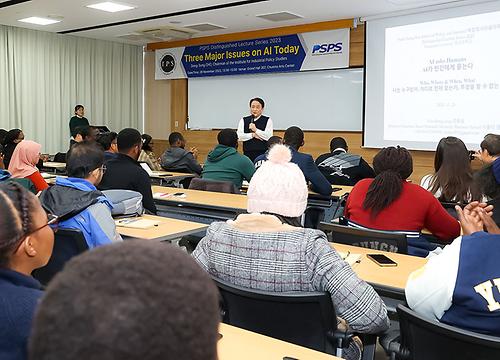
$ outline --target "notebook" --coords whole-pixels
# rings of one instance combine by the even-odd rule
[[[157,220],[147,219],[139,217],[135,217],[137,218],[130,218],[115,220],[115,222],[116,226],[121,227],[133,228],[138,229],[147,229],[152,228],[159,225],[161,221]]]

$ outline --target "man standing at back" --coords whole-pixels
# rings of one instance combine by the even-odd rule
[[[348,146],[346,141],[341,137],[333,137],[330,143],[330,153],[320,155],[316,160],[316,164],[321,172],[331,184],[353,186],[360,180],[367,178],[374,178],[375,174],[373,170],[361,156],[348,153]]]
[[[219,132],[217,138],[219,143],[208,155],[202,174],[203,179],[232,182],[238,189],[241,187],[243,179],[249,181],[256,170],[251,160],[237,151],[238,141],[237,133],[232,129],[224,129]]]
[[[297,150],[304,145],[304,133],[299,127],[293,126],[285,131],[283,143],[289,147],[292,153],[292,157],[291,162],[297,164],[302,171],[307,181],[311,183],[312,190],[322,195],[326,196],[331,195],[332,191],[331,185],[328,181],[318,169],[311,155],[302,153]]]
[[[156,207],[153,199],[151,187],[151,182],[148,174],[140,165],[137,160],[142,148],[142,140],[140,132],[135,129],[127,128],[119,132],[117,138],[118,153],[116,158],[110,160],[106,163],[107,169],[99,186],[99,190],[121,189],[137,191],[143,196],[143,207],[153,214],[156,214]]]

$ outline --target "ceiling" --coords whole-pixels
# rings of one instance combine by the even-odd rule
[[[193,32],[187,36],[197,37],[276,27],[367,16],[442,3],[458,2],[460,1],[430,0],[261,0],[129,0],[114,2],[136,6],[136,9],[115,13],[109,13],[84,7],[88,5],[98,3],[105,0],[0,0],[0,24],[15,26],[105,40],[118,41],[133,44],[142,45],[153,41],[140,36],[133,40],[118,37],[136,32],[165,26],[181,28],[187,26],[207,23],[223,27],[223,29]],[[29,25],[16,20],[32,16],[62,18],[62,22],[47,26]],[[301,18],[276,22],[260,18],[255,16],[278,12],[287,12],[301,16]]]

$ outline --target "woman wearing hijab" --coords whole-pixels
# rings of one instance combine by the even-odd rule
[[[8,168],[10,160],[17,145],[24,139],[24,135],[21,129],[13,129],[8,131],[4,138],[3,142],[4,150],[4,162],[5,168]]]
[[[48,185],[41,175],[36,166],[39,160],[41,148],[41,145],[33,141],[26,140],[17,144],[12,156],[8,169],[13,178],[26,178],[31,180],[35,187],[37,192],[48,188]]]

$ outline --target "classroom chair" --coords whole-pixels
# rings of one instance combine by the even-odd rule
[[[42,285],[46,286],[57,273],[62,270],[66,262],[70,260],[71,258],[80,254],[89,249],[83,234],[80,230],[72,229],[59,229],[55,234],[53,252],[47,265],[41,268],[35,270],[32,274],[33,277],[39,281]]]
[[[318,228],[327,234],[329,241],[336,243],[368,248],[378,250],[407,254],[408,248],[407,239],[407,235],[403,233],[366,229],[331,223],[321,222]]]
[[[425,360],[439,360],[443,359],[464,360],[487,360],[500,359],[500,338],[481,334],[457,328],[434,320],[430,320],[418,314],[400,303],[397,308],[400,324],[400,335],[396,333],[390,333],[380,339],[380,343],[392,359]]]
[[[335,309],[332,303],[330,294],[326,292],[271,292],[240,287],[213,277],[221,296],[221,313],[224,323],[239,327],[285,341],[335,355],[341,357],[342,349],[348,346],[353,333],[337,329],[337,322]]]
[[[189,189],[208,191],[217,192],[237,194],[241,194],[239,190],[232,182],[226,181],[222,181],[210,180],[199,178],[193,178],[189,186]]]

